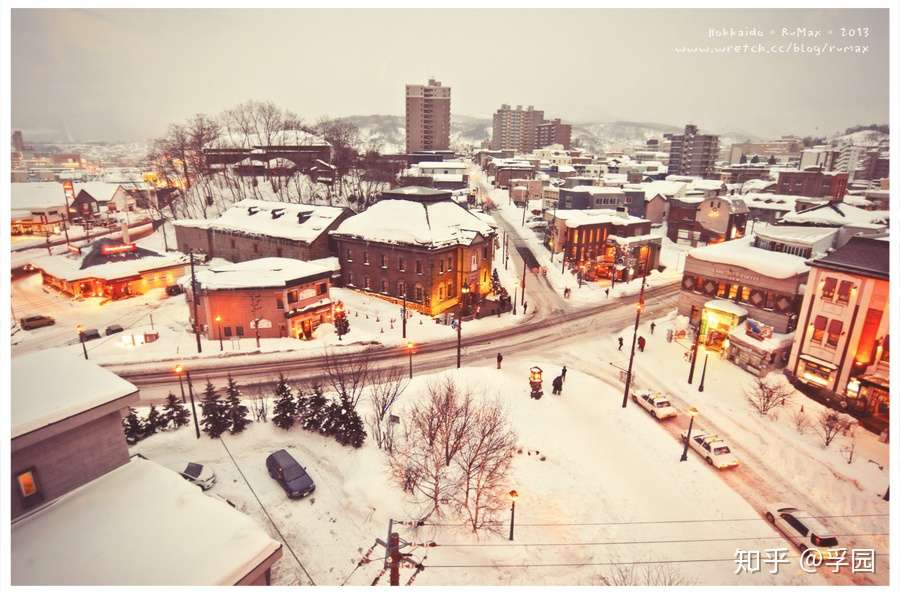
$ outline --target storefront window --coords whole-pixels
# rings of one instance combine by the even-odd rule
[[[826,277],[823,288],[822,293],[822,298],[824,299],[831,300],[834,296],[835,289],[837,285],[837,279],[830,277]]]
[[[843,324],[842,321],[836,319],[832,319],[829,324],[828,329],[827,345],[833,347],[837,347],[839,341],[841,336]]]
[[[750,296],[751,288],[744,285],[741,289],[740,298],[740,302],[744,303],[748,303]]]
[[[718,285],[716,292],[716,296],[719,297],[724,297],[726,294],[726,285],[724,282],[720,282]]]
[[[728,295],[728,299],[735,299],[737,296],[739,288],[739,285],[735,284],[730,284],[729,287]]]
[[[837,303],[848,304],[850,300],[850,296],[853,285],[851,281],[845,280],[840,283],[838,288]]]
[[[774,292],[767,291],[765,301],[765,308],[770,309],[774,309],[775,307],[776,297]]]

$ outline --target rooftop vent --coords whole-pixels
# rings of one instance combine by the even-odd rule
[[[247,213],[251,216],[255,214],[259,211],[259,208],[255,206],[249,206],[247,209]]]
[[[302,224],[309,220],[312,217],[313,213],[312,211],[301,211],[297,213],[298,224]]]
[[[281,208],[277,208],[279,209],[274,209],[271,211],[271,215],[272,219],[276,219],[279,218],[284,215],[285,209]]]

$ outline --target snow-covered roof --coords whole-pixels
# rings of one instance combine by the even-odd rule
[[[89,182],[79,183],[74,183],[74,193],[76,197],[83,190],[100,203],[105,203],[111,201],[113,197],[121,185],[118,183],[113,183],[94,181]]]
[[[839,229],[835,227],[786,226],[764,223],[757,223],[754,228],[754,234],[760,237],[790,243],[813,244],[835,234]]]
[[[181,225],[223,231],[236,231],[256,235],[295,240],[310,243],[320,236],[344,212],[343,208],[338,207],[244,199],[234,204],[216,220],[188,219],[175,221],[175,225]],[[300,215],[307,219],[300,223]]]
[[[809,201],[809,198],[793,195],[749,192],[740,195],[743,199],[749,208],[767,210],[793,211],[797,201]]]
[[[417,245],[434,248],[456,245],[469,245],[478,233],[483,236],[491,235],[493,228],[468,210],[451,201],[441,201],[428,203],[404,200],[385,199],[373,205],[363,212],[344,220],[332,234],[341,237],[349,237],[378,242]]]
[[[62,184],[57,182],[29,182],[21,183],[13,182],[10,188],[10,206],[16,210],[43,210],[56,208],[65,210],[66,201]]]
[[[13,358],[11,362],[12,381],[11,394],[11,436],[14,438],[131,394],[138,391],[132,383],[64,348],[54,348],[26,354]]]
[[[458,170],[460,169],[465,170],[467,167],[466,163],[461,161],[423,161],[416,164],[421,169],[441,169]]]
[[[219,137],[206,145],[204,149],[242,149],[287,146],[329,146],[328,142],[321,136],[306,131],[291,129],[273,132],[268,135],[254,133],[245,133],[234,130],[224,130]]]
[[[889,216],[888,211],[880,211],[864,210],[858,207],[842,202],[827,203],[799,211],[793,211],[784,215],[781,220],[787,223],[841,226],[850,225],[854,226],[883,225],[888,222]]]
[[[582,185],[578,185],[568,189],[570,191],[580,193],[588,193],[592,195],[606,194],[607,195],[617,195],[621,196],[625,193],[622,188],[616,187]]]
[[[729,338],[743,344],[760,349],[765,352],[772,352],[792,345],[794,341],[794,333],[772,333],[770,337],[759,339],[753,337],[747,334],[744,326],[733,327],[729,334]]]
[[[560,219],[565,221],[567,227],[576,227],[588,225],[607,223],[617,225],[624,225],[643,222],[650,222],[643,219],[627,214],[629,213],[608,209],[563,209],[555,211],[555,218]]]
[[[660,233],[650,233],[646,234],[627,237],[613,235],[609,235],[607,240],[615,242],[619,245],[640,244],[650,241],[655,241],[657,240],[661,242],[662,237]]]
[[[195,277],[203,289],[212,290],[263,288],[273,287],[281,288],[311,277],[328,278],[333,269],[326,264],[279,257],[270,257],[236,263],[218,264],[196,273]]]
[[[686,188],[686,183],[678,181],[659,180],[633,184],[626,183],[623,187],[627,189],[639,190],[643,190],[648,199],[656,195],[660,195],[667,198],[676,196]]]
[[[98,240],[89,252],[86,247],[82,249],[82,255],[62,254],[42,256],[30,261],[34,266],[58,279],[69,281],[93,278],[109,280],[140,276],[141,273],[186,264],[189,258],[180,252],[171,252],[160,254],[138,247],[136,252],[111,255],[107,260],[95,262],[89,258],[98,254],[96,245],[106,245],[111,240]],[[115,242],[110,245],[118,245],[122,242]]]
[[[714,299],[706,302],[705,301],[704,308],[732,314],[739,317],[743,317],[748,315],[748,311],[744,308],[729,300],[721,299]]]
[[[204,494],[200,488],[183,479],[179,474],[149,460],[136,458],[109,473],[82,486],[43,508],[13,523],[11,529],[11,583],[16,585],[234,585],[281,547],[251,518],[224,502]]]
[[[802,257],[788,254],[775,252],[751,246],[749,237],[744,237],[739,239],[720,243],[690,250],[688,257],[705,261],[739,267],[777,279],[786,279],[809,271],[810,267],[806,263],[806,259]]]

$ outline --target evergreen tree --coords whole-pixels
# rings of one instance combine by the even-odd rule
[[[129,407],[127,416],[123,420],[123,426],[126,442],[130,445],[132,445],[142,438],[143,434],[144,426],[141,419],[133,408]]]
[[[296,410],[295,399],[291,390],[287,383],[283,374],[280,374],[278,382],[275,389],[276,399],[273,411],[274,415],[272,419],[275,425],[286,430],[291,428],[295,422],[296,414]]]
[[[326,409],[328,405],[328,400],[325,396],[321,387],[318,383],[314,385],[312,394],[306,398],[303,413],[302,425],[305,430],[317,431],[321,432],[322,425],[325,418]]]
[[[160,430],[164,429],[166,425],[165,418],[157,409],[155,405],[151,403],[150,409],[146,418],[143,424],[143,428],[144,436],[149,436],[154,434]]]
[[[335,437],[337,441],[343,445],[349,445],[357,448],[361,447],[366,437],[366,433],[363,421],[351,404],[343,400],[339,405],[339,422],[335,429]]]
[[[200,423],[204,431],[212,438],[217,438],[229,428],[229,424],[224,404],[220,400],[220,395],[208,379],[201,402],[202,412],[202,417]]]
[[[171,391],[167,396],[167,400],[163,410],[164,417],[166,422],[166,426],[170,425],[176,429],[188,424],[190,421],[190,412],[185,407],[183,401],[179,400]]]
[[[240,402],[241,392],[238,386],[230,374],[227,377],[228,381],[225,393],[227,401],[226,412],[227,410],[227,419],[230,424],[232,434],[238,433],[244,430],[251,421],[248,415],[250,410]]]
[[[340,429],[343,418],[341,403],[340,401],[326,400],[326,404],[322,410],[321,420],[318,429],[321,434],[328,436],[335,437]]]

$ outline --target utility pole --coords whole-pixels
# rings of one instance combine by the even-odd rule
[[[523,292],[521,300],[523,307],[525,302],[525,298],[526,278],[527,266],[523,256],[523,265],[522,282],[522,286]]]
[[[402,321],[402,338],[406,339],[406,324],[407,306],[406,289],[404,283],[404,291],[402,299],[401,319]]]
[[[505,247],[504,268],[506,270],[508,270],[509,255],[508,240],[508,233],[505,239]]]
[[[191,283],[193,306],[193,323],[198,353],[202,353],[199,324],[198,319],[198,307],[199,301],[197,284],[195,276],[195,264],[193,250],[189,252],[191,272]]]
[[[522,225],[524,227],[525,223],[527,207],[528,207],[528,203],[527,198],[523,203]]]
[[[626,408],[632,377],[633,362],[635,354],[635,349],[641,313],[644,307],[644,290],[646,282],[647,270],[645,266],[637,309],[636,314],[633,337],[628,369],[627,372],[625,389],[623,397],[622,408]]]
[[[461,368],[461,331],[462,315],[461,311],[457,313],[457,369]]]
[[[690,370],[689,369],[688,385],[692,384],[693,377],[695,368],[697,355],[699,348],[699,329],[695,334],[694,340],[692,344],[691,353],[692,351]],[[695,309],[692,305],[691,316],[692,318]]]
[[[708,352],[705,356],[701,377],[700,386],[699,384],[698,391],[700,392],[704,392],[705,382],[705,375],[707,367],[708,357]]]
[[[421,565],[414,560],[410,558],[410,554],[401,553],[401,549],[409,545],[409,543],[401,539],[398,532],[393,532],[393,519],[389,519],[389,523],[387,541],[380,539],[376,539],[376,544],[385,547],[384,568],[390,568],[390,573],[389,578],[390,582],[390,586],[399,586],[399,569],[402,561],[413,565],[419,570],[423,569]]]

